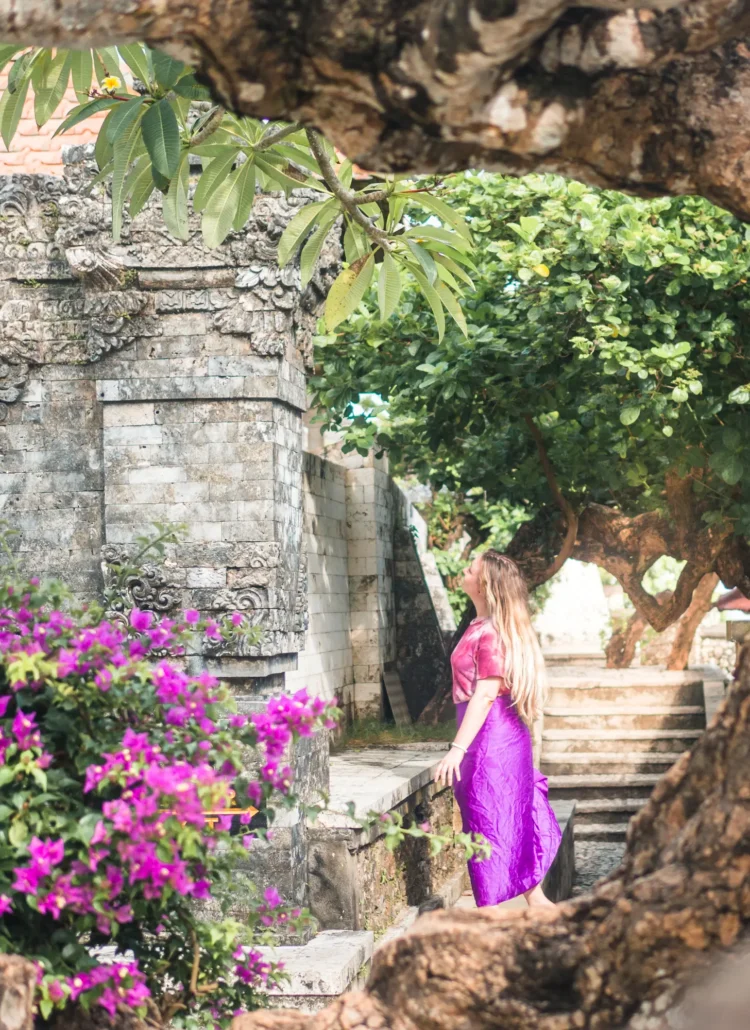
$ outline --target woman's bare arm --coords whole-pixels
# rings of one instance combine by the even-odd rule
[[[470,699],[461,726],[454,739],[455,744],[466,751],[482,727],[489,713],[491,706],[498,696],[503,685],[503,681],[500,677],[478,680],[474,693]]]

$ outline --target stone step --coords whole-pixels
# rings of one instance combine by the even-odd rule
[[[545,727],[542,738],[543,742],[542,758],[544,762],[549,751],[559,752],[598,752],[609,751],[613,753],[628,752],[678,752],[690,747],[702,734],[702,730],[605,729],[599,728],[575,729],[549,729]]]
[[[624,841],[626,838],[628,822],[618,822],[616,823],[584,824],[577,824],[575,830],[575,835],[576,841]]]
[[[576,811],[576,828],[579,824],[584,825],[608,823],[620,823],[634,815],[642,808],[647,799],[643,797],[628,798],[624,797],[612,797],[610,798],[594,798],[578,801]]]
[[[560,677],[550,677],[548,703],[550,707],[563,706],[572,708],[585,707],[597,702],[642,707],[654,705],[703,705],[703,690],[701,681],[687,682],[654,682],[643,684],[622,684],[601,682],[599,678],[588,680],[576,680],[571,677],[567,681]]]
[[[274,962],[283,962],[289,980],[266,996],[270,1007],[292,1008],[311,1013],[316,1012],[347,991],[363,987],[368,974],[374,946],[374,934],[369,931],[331,930],[318,933],[308,944],[298,947],[291,946],[263,947],[258,949],[264,957]]]
[[[634,799],[639,797],[644,804],[661,776],[653,773],[624,774],[620,773],[583,773],[550,775],[547,769],[542,769],[547,776],[552,800],[575,800],[580,804],[588,800],[616,800],[622,798]]]
[[[703,705],[617,705],[592,703],[585,706],[547,705],[544,714],[544,729],[593,728],[630,730],[635,729],[705,729],[705,718]]]
[[[617,752],[601,751],[583,752],[547,751],[542,754],[541,768],[544,775],[573,775],[583,770],[592,775],[613,773],[632,774],[664,773],[676,762],[682,752],[664,752],[660,753],[638,752]]]

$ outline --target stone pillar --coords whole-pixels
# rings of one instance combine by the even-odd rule
[[[381,671],[384,664],[395,660],[396,650],[393,581],[393,550],[394,500],[387,468],[387,459],[378,459],[371,453],[365,457],[355,454],[345,455],[346,483],[349,593],[354,686],[346,704],[348,716],[366,717],[381,714]]]
[[[19,534],[13,544],[28,572],[64,578],[83,599],[100,594],[108,564],[133,551],[135,538],[162,522],[185,524],[185,541],[169,548],[162,568],[150,568],[130,586],[129,603],[161,613],[194,607],[218,617],[237,608],[264,631],[258,646],[226,645],[189,656],[193,669],[207,667],[233,685],[242,710],[253,710],[262,698],[283,687],[283,673],[295,668],[306,625],[306,568],[302,537],[302,414],[306,406],[305,379],[317,309],[338,260],[337,243],[327,243],[314,280],[301,292],[298,269],[277,267],[277,242],[286,224],[308,196],[258,195],[251,221],[216,251],[204,247],[197,218],[191,215],[189,240],[172,239],[153,200],[137,220],[126,224],[121,243],[112,244],[110,202],[102,186],[90,191],[91,151],[77,146],[67,154],[66,176],[8,176],[0,183],[0,509]],[[303,795],[326,784],[324,741],[314,755],[306,743],[293,758]],[[283,845],[288,895],[301,902],[301,829],[292,845]]]

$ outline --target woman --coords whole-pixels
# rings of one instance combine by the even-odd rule
[[[453,695],[457,708],[458,731],[449,751],[436,770],[436,782],[453,785],[462,816],[464,832],[482,834],[491,844],[491,856],[483,861],[470,859],[469,872],[476,906],[490,906],[524,893],[529,906],[552,906],[541,885],[560,845],[561,833],[547,799],[547,780],[533,768],[530,727],[542,708],[545,687],[544,660],[529,616],[527,588],[516,563],[493,549],[477,557],[464,572],[463,589],[473,601],[477,614],[452,654]]]

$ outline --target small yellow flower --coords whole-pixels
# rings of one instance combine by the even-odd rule
[[[111,75],[104,78],[102,82],[102,87],[104,91],[111,93],[120,88],[122,84],[120,78]]]

